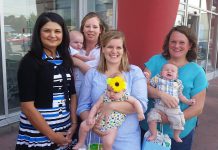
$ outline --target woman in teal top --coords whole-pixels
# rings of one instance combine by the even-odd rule
[[[184,113],[186,121],[184,128],[180,135],[183,141],[182,143],[178,143],[172,139],[172,146],[171,150],[191,150],[193,136],[194,132],[197,122],[197,116],[202,112],[205,100],[206,93],[206,89],[208,85],[205,73],[202,67],[195,63],[197,56],[196,52],[197,48],[197,39],[194,32],[185,26],[176,26],[178,27],[173,27],[166,37],[165,42],[163,46],[163,50],[162,54],[156,55],[152,57],[149,61],[145,63],[145,71],[149,73],[151,78],[156,75],[160,73],[162,66],[167,63],[171,63],[176,65],[179,68],[178,73],[178,77],[182,82],[184,87],[183,94],[189,99],[193,98],[196,99],[196,104],[192,106],[187,106],[189,105],[183,103],[179,103],[181,109]],[[178,105],[173,97],[154,88],[148,85],[148,96],[151,98],[160,98],[167,106],[172,108]],[[162,115],[163,122],[165,122],[163,131],[173,138],[173,132],[168,123],[167,117]],[[147,123],[143,121],[142,125],[142,129],[147,130]],[[149,101],[149,105],[151,109],[153,101]]]

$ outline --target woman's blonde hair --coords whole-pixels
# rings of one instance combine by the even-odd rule
[[[130,67],[128,59],[128,53],[126,45],[125,37],[123,33],[123,32],[115,30],[111,30],[109,31],[104,33],[101,38],[100,42],[101,44],[100,59],[97,69],[100,72],[105,73],[107,70],[106,60],[103,51],[102,53],[102,48],[104,48],[111,40],[116,39],[122,39],[123,43],[123,51],[124,49],[123,55],[121,59],[121,62],[119,67],[119,71],[122,72],[122,71],[127,72],[130,70]]]

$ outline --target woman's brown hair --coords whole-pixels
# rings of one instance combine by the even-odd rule
[[[186,56],[186,58],[189,62],[193,61],[197,59],[197,40],[196,33],[191,29],[186,26],[178,26],[174,27],[170,30],[165,39],[163,46],[162,45],[163,50],[162,54],[166,59],[170,59],[169,46],[169,41],[171,36],[173,32],[179,32],[185,35],[187,38],[191,46],[191,47]]]

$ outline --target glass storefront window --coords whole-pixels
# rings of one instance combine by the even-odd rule
[[[32,29],[31,25],[33,25],[35,21],[36,15],[36,5],[32,5],[34,1],[26,0],[17,2],[12,0],[5,0],[4,3],[4,13],[5,43],[5,54],[7,82],[7,92],[9,112],[13,112],[17,111],[19,106],[18,91],[16,76],[17,71],[19,63],[19,62],[24,55],[29,49],[30,39],[31,35],[30,30]]]
[[[203,12],[202,10],[201,14],[201,18],[199,24],[199,29],[198,40],[199,44],[198,57],[197,61],[202,67],[206,69],[207,57],[207,55],[209,60],[210,58],[210,56],[208,54],[209,35],[210,25],[210,19],[211,14],[206,12]],[[208,69],[207,71],[209,71]]]
[[[210,40],[209,45],[209,55],[207,67],[207,71],[210,72],[217,70],[218,72],[218,64],[217,60],[218,54],[218,16],[216,15],[212,15],[211,24]]]
[[[87,2],[88,9],[87,7],[88,11],[88,12],[93,11],[97,12],[105,22],[107,25],[108,23],[109,28],[113,28],[114,24],[113,26],[113,0],[89,0],[87,1],[88,3]]]
[[[180,25],[184,25],[185,23],[185,5],[181,4],[179,4],[179,6],[176,19],[175,24],[175,26]]]
[[[40,0],[36,0],[36,4],[37,14],[38,15],[43,12],[48,11],[56,12],[57,13],[61,15],[64,19],[67,25],[70,30],[75,29],[79,29],[79,0],[43,0],[45,1]]]
[[[182,10],[185,11],[185,6],[187,6],[183,4],[179,4],[179,6],[178,10]]]
[[[200,0],[188,0],[188,4],[191,6],[193,6],[199,8],[200,6]]]
[[[1,64],[0,66],[0,115],[3,115],[5,110],[4,107],[4,99],[3,84],[3,73],[2,66]],[[0,54],[0,61],[2,65],[2,54],[1,52]],[[2,53],[2,45],[0,41],[0,53],[1,51]],[[1,32],[1,19],[0,21],[0,34]],[[1,41],[1,33],[0,35],[0,39]],[[1,17],[1,13],[0,15]]]
[[[201,7],[202,9],[211,11],[212,3],[213,0],[201,0]]]
[[[191,28],[198,34],[199,19],[199,10],[189,7],[188,10],[187,26]]]
[[[212,9],[212,11],[218,13],[218,0],[213,0]]]
[[[114,0],[86,0],[82,1],[78,0],[24,0],[20,1],[8,0],[3,0],[0,4],[4,5],[0,7],[3,8],[4,16],[2,16],[5,22],[1,24],[4,29],[2,40],[5,46],[4,45],[5,56],[1,57],[2,53],[0,55],[0,60],[6,64],[6,77],[7,83],[6,88],[7,100],[6,105],[7,103],[8,108],[4,108],[3,87],[2,78],[2,65],[0,68],[0,97],[2,97],[0,100],[0,115],[4,113],[6,109],[10,113],[17,112],[19,109],[19,101],[18,94],[17,79],[16,75],[19,63],[22,58],[30,49],[31,38],[33,29],[37,16],[43,12],[49,11],[58,13],[63,17],[66,23],[69,30],[73,30],[74,29],[79,30],[80,26],[80,20],[81,15],[88,12],[93,11],[97,12],[108,25],[112,28],[115,26],[114,21],[116,16],[114,13]],[[82,7],[86,8],[80,10],[78,9]],[[4,60],[1,59],[4,58]]]
[[[186,0],[180,0],[180,3],[184,3],[188,1]]]
[[[15,0],[4,0],[4,28],[5,34],[4,32],[6,60],[2,60],[6,62],[7,86],[7,90],[8,104],[9,113],[18,111],[19,109],[18,91],[16,74],[20,60],[30,49],[30,43],[33,27],[35,23],[37,16],[43,12],[48,11],[56,12],[61,15],[64,19],[69,29],[74,29],[79,27],[79,17],[78,12],[79,0],[31,0],[13,1]],[[3,106],[1,101],[0,110],[2,106]]]
[[[185,24],[184,19],[185,21],[185,16],[183,11],[178,11],[175,23],[175,26],[180,25],[184,25]]]
[[[190,14],[199,15],[200,12],[199,9],[191,8],[193,7],[188,7],[188,13]]]

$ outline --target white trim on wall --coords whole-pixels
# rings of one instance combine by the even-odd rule
[[[8,114],[10,115],[1,116],[2,119],[0,121],[0,127],[1,127],[14,123],[19,121],[19,113],[21,112],[15,112],[17,113]]]

